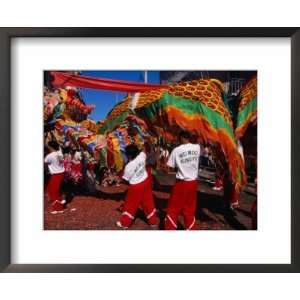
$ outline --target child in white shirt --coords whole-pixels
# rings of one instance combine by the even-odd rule
[[[154,206],[154,201],[153,197],[152,192],[151,182],[146,170],[146,156],[145,152],[140,152],[136,145],[130,145],[126,147],[125,151],[129,161],[125,167],[123,177],[123,179],[129,183],[129,185],[124,205],[122,214],[120,220],[116,223],[118,227],[123,228],[128,228],[132,223],[135,217],[138,208],[141,207],[145,214],[149,225],[156,227],[158,222],[156,215],[156,210]]]
[[[50,173],[50,178],[46,190],[47,193],[52,206],[52,214],[62,213],[64,209],[64,201],[62,200],[62,196],[60,190],[64,177],[65,168],[64,167],[64,158],[58,143],[54,141],[49,141],[48,145],[51,152],[46,156],[44,161],[47,165]]]

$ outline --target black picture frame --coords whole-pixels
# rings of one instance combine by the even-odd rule
[[[134,27],[128,28],[52,28],[0,28],[0,70],[1,74],[0,85],[0,125],[1,131],[0,166],[0,188],[1,192],[0,209],[0,271],[5,272],[39,272],[43,273],[54,272],[102,272],[147,273],[160,272],[199,273],[223,272],[238,273],[251,272],[272,273],[300,273],[300,203],[299,199],[300,191],[300,177],[299,164],[300,142],[299,134],[296,134],[300,127],[300,105],[300,28],[294,28],[188,28],[138,28]],[[13,179],[11,182],[11,123],[13,116],[11,118],[11,101],[10,97],[11,77],[11,40],[15,37],[100,37],[116,37],[120,38],[139,37],[157,37],[161,38],[178,37],[195,37],[199,38],[216,37],[258,37],[262,38],[273,37],[291,38],[291,175],[291,264],[12,264],[11,259],[11,189],[13,189]]]

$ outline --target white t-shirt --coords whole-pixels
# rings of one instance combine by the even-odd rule
[[[82,159],[82,157],[81,152],[77,151],[74,153],[74,160],[79,161],[83,160]]]
[[[124,171],[123,178],[131,184],[137,184],[142,182],[148,177],[146,169],[146,154],[142,151],[137,157],[128,163],[125,167]]]
[[[160,158],[167,158],[169,155],[169,151],[166,149],[161,148],[160,151],[161,151],[160,154]]]
[[[45,162],[46,164],[47,162],[50,173],[51,174],[59,174],[64,172],[65,170],[63,162],[63,155],[61,151],[60,150],[58,151],[52,152],[45,157]]]
[[[177,147],[172,151],[167,163],[167,165],[173,168],[177,168],[176,178],[182,180],[187,181],[191,181],[197,179],[198,175],[199,165],[200,149],[200,145],[188,143],[189,144],[183,144]]]

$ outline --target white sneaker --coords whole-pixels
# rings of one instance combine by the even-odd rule
[[[212,189],[216,191],[219,191],[223,189],[222,187],[213,187]]]
[[[116,224],[118,227],[124,229],[128,229],[128,227],[123,226],[120,221],[117,221]]]
[[[50,214],[56,215],[54,214],[61,214],[65,212],[62,210],[58,211],[54,210],[56,211],[50,211]]]
[[[239,208],[239,204],[238,203],[236,204],[231,204],[230,207],[233,211],[234,210],[238,208]]]

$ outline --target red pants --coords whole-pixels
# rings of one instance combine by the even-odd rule
[[[228,179],[224,179],[224,184],[223,182],[224,188],[224,198],[227,204],[233,206],[238,206],[239,204],[240,193],[235,189],[235,187],[232,182]]]
[[[215,184],[214,187],[217,188],[222,188],[223,186],[223,177],[221,176],[216,176]]]
[[[185,228],[189,230],[194,229],[195,225],[195,214],[197,202],[197,190],[198,184],[197,180],[189,181],[185,181],[177,180],[172,190],[171,196],[168,203],[166,219],[165,220],[165,230],[173,230],[177,229],[177,222],[178,216],[182,213],[184,217]]]
[[[46,190],[50,201],[54,210],[61,210],[64,208],[60,201],[62,200],[61,194],[60,191],[61,184],[64,178],[64,173],[59,173],[61,174],[52,174],[50,177]]]
[[[129,227],[133,221],[136,213],[140,205],[145,214],[149,225],[157,225],[158,221],[156,214],[156,210],[154,205],[154,201],[152,193],[151,180],[148,175],[148,178],[142,182],[138,184],[129,185],[125,201],[123,208],[123,212],[120,221],[121,225],[125,227]]]

